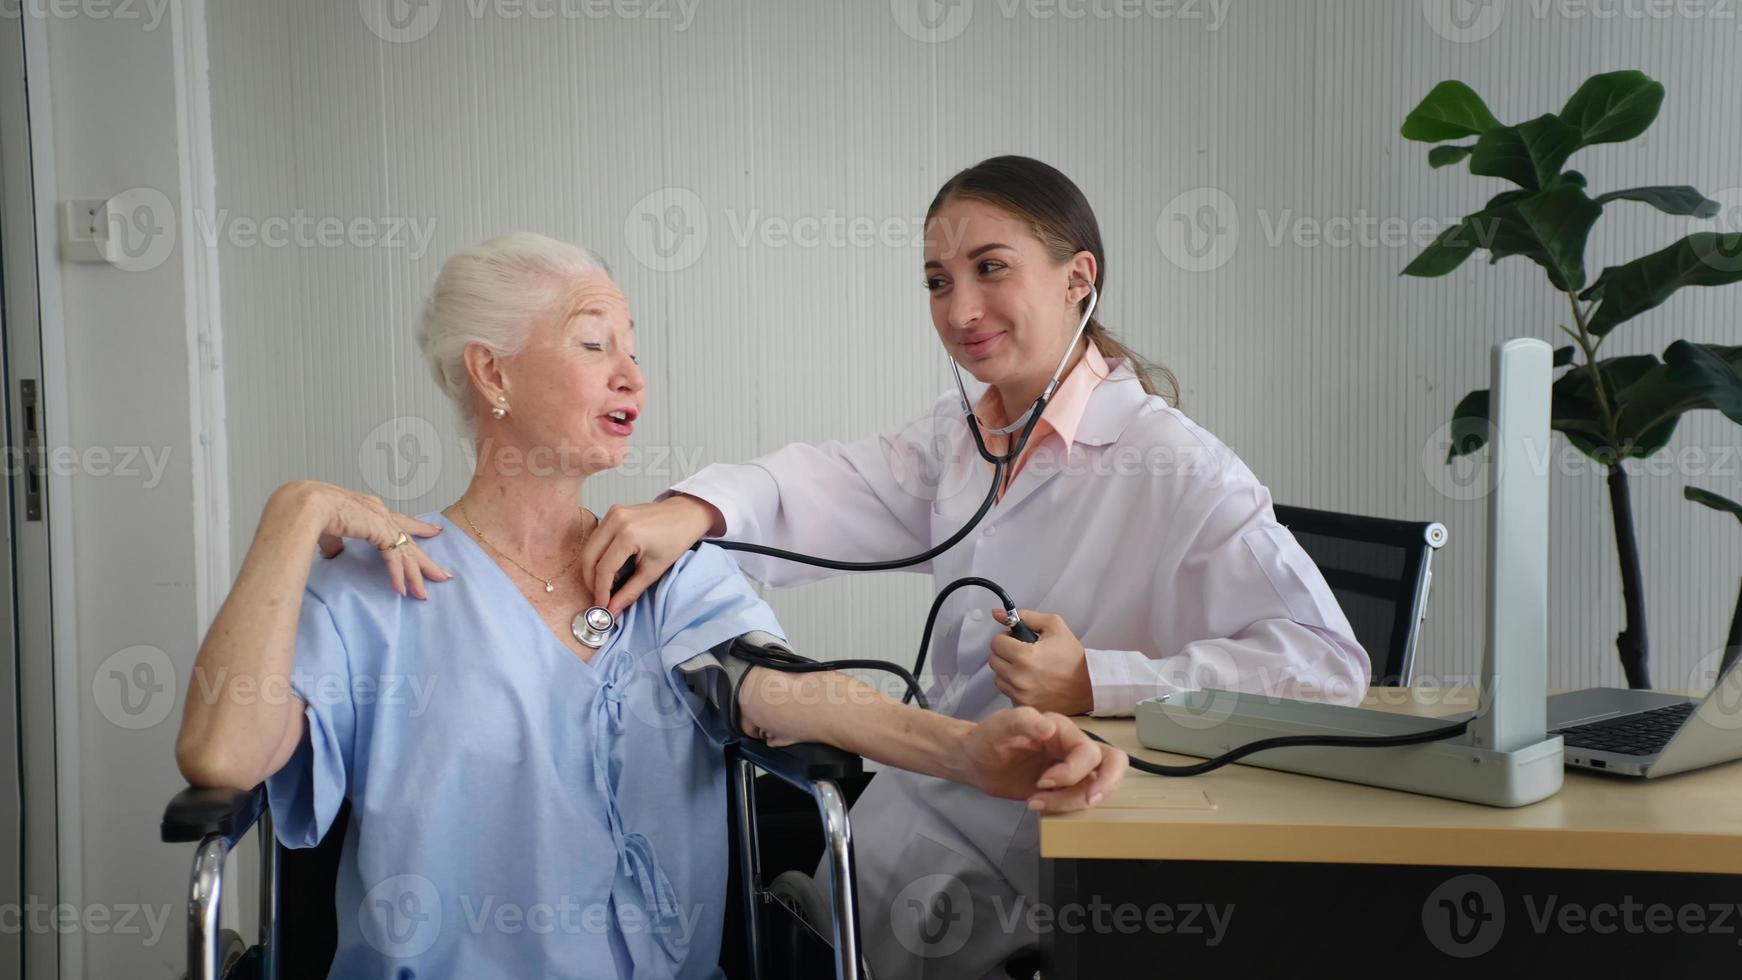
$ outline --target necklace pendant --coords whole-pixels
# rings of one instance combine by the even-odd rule
[[[548,580],[545,583],[545,591],[548,593],[554,592],[554,585],[552,581]]]

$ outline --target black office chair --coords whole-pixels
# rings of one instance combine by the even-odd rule
[[[1322,573],[1359,640],[1372,659],[1372,686],[1407,686],[1411,681],[1420,625],[1426,615],[1433,554],[1447,541],[1447,530],[1442,523],[1401,521],[1279,505],[1273,506],[1278,522],[1287,527]]]
[[[777,748],[745,738],[726,747],[731,819],[728,895],[721,963],[731,979],[792,980],[834,976],[839,980],[862,980],[866,974],[861,960],[847,796],[840,786],[861,783],[860,757],[825,745],[806,744]],[[315,848],[293,849],[278,847],[263,785],[250,791],[186,788],[168,804],[161,822],[161,839],[167,843],[198,843],[192,868],[188,926],[189,980],[296,980],[326,977],[336,950],[337,928],[334,898],[339,860],[351,808],[345,802],[324,839]],[[758,769],[809,799],[822,824],[822,844],[831,861],[832,920],[825,935],[772,895],[760,864],[754,774]],[[222,929],[219,917],[225,859],[252,828],[261,847],[260,912],[256,943],[250,945],[236,930]]]

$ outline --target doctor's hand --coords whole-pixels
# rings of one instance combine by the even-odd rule
[[[1027,643],[1001,632],[992,638],[989,664],[995,676],[996,688],[1016,704],[1065,715],[1087,714],[1094,706],[1093,691],[1083,646],[1058,615],[1019,609],[1020,618],[1040,637],[1035,643]],[[1002,607],[992,611],[999,622],[1008,626],[1008,619]]]
[[[591,586],[594,602],[618,616],[658,579],[695,543],[724,521],[718,510],[699,498],[679,494],[655,503],[612,506],[582,545],[578,563],[583,580]],[[632,557],[636,559],[635,573],[613,594],[612,583],[621,568]]]
[[[1067,717],[1022,707],[997,711],[975,726],[966,739],[966,770],[962,780],[988,794],[1009,799],[1026,799],[1030,810],[1058,813],[1093,807],[1120,784],[1130,762],[1123,750],[1092,740]]]

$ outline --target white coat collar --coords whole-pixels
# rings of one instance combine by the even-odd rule
[[[1148,398],[1134,372],[1124,359],[1109,362],[1114,367],[1109,376],[1094,388],[1074,438],[1074,443],[1095,446],[1108,445],[1117,441]]]

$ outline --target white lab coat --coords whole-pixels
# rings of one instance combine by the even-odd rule
[[[1366,692],[1370,663],[1317,568],[1274,517],[1268,492],[1232,451],[1158,396],[1146,395],[1126,364],[1116,368],[1091,394],[1067,456],[1059,436],[1049,433],[975,532],[927,566],[939,588],[964,575],[986,576],[1005,588],[1020,608],[1059,614],[1085,646],[1097,715],[1130,715],[1137,700],[1174,690],[1208,686],[1356,704]],[[1020,801],[999,800],[939,779],[884,769],[852,809],[862,931],[874,977],[1002,977],[999,964],[1016,950],[1039,943],[1027,914],[1039,897],[1038,822]],[[938,399],[930,413],[900,431],[847,444],[790,445],[745,465],[713,465],[671,489],[707,499],[725,516],[727,538],[846,560],[878,560],[917,554],[955,533],[976,512],[990,484],[991,468],[978,456],[953,390]],[[972,721],[1009,706],[987,664],[997,599],[981,588],[960,588],[941,609],[928,665],[933,708]],[[770,587],[798,585],[837,573],[735,551],[743,571]]]

